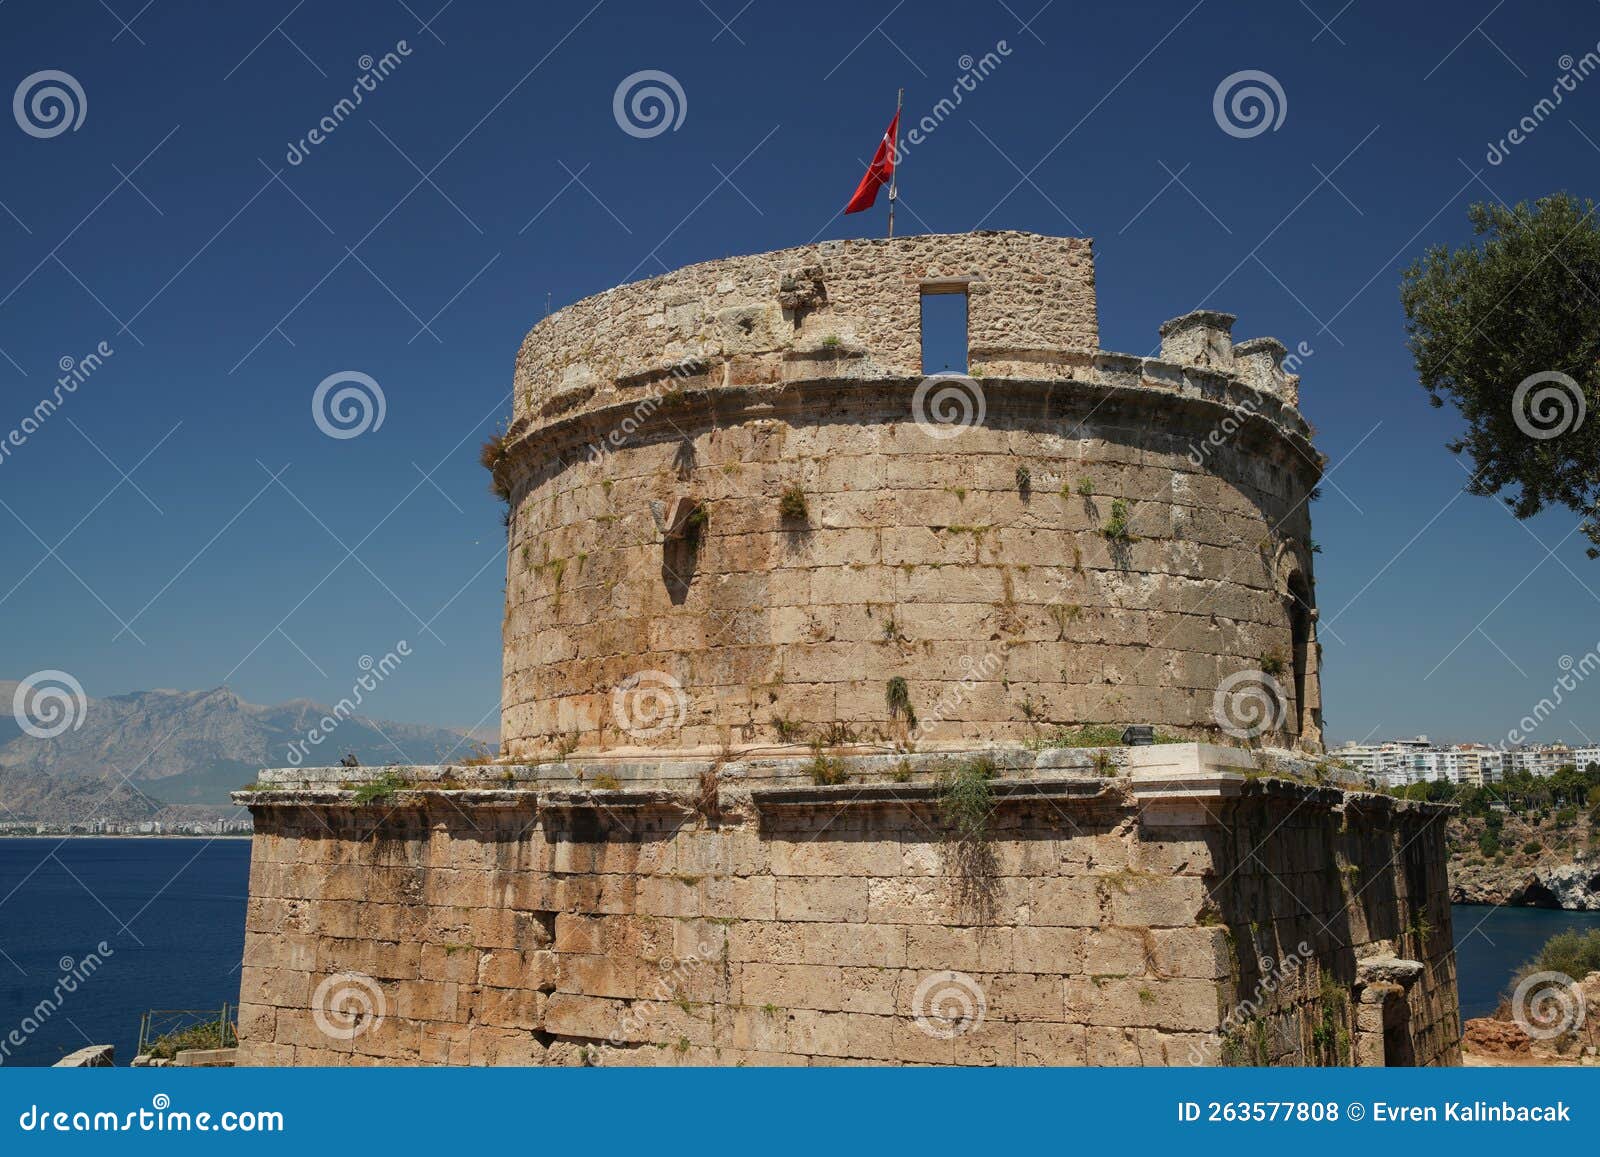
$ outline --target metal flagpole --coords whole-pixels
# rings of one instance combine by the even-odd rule
[[[898,89],[894,139],[892,143],[891,162],[893,166],[891,174],[891,184],[889,194],[888,237],[892,239],[894,232],[894,212],[897,196],[898,160],[898,120],[903,104],[904,87]]]

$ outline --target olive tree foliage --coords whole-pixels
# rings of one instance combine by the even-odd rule
[[[1457,250],[1435,246],[1404,273],[1401,296],[1408,321],[1409,344],[1422,385],[1436,408],[1451,403],[1466,421],[1466,432],[1446,445],[1455,453],[1469,455],[1473,465],[1468,492],[1501,496],[1519,520],[1558,503],[1578,514],[1590,542],[1589,557],[1600,557],[1600,354],[1600,233],[1593,204],[1557,193],[1531,205],[1472,205],[1468,215],[1480,241]]]

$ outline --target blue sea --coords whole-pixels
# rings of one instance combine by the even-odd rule
[[[149,1009],[220,1008],[238,999],[250,852],[249,840],[190,838],[0,838],[0,1060],[7,1066],[47,1065],[90,1043],[114,1043],[117,1063],[124,1066],[134,1055],[141,1013]],[[55,994],[64,975],[86,977],[73,981],[74,991]]]
[[[0,1065],[47,1065],[88,1043],[114,1043],[119,1065],[134,1056],[141,1013],[148,1009],[217,1009],[238,999],[250,847],[243,839],[74,838],[69,840],[0,838]],[[1491,1013],[1512,975],[1551,935],[1570,929],[1600,928],[1600,913],[1459,906],[1453,910],[1462,1012],[1466,1018]],[[100,964],[45,1016],[35,1015],[42,1001],[52,1000],[63,973],[81,972],[91,953],[100,956]],[[25,1038],[19,1046],[7,1036],[15,1030]],[[38,1024],[25,1034],[20,1028],[32,1020]]]
[[[1463,1019],[1491,1014],[1517,968],[1535,956],[1548,938],[1562,932],[1600,929],[1600,911],[1581,912],[1539,909],[1478,906],[1455,906],[1451,913],[1457,951],[1458,985]]]

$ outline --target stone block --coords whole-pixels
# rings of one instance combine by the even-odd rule
[[[1098,878],[1089,876],[1041,877],[1031,882],[1032,900],[1031,922],[1035,925],[1086,928],[1099,926],[1104,920],[1101,908],[1101,888]]]
[[[1120,925],[1141,925],[1149,927],[1185,927],[1193,925],[1209,897],[1203,880],[1193,877],[1162,877],[1133,876],[1108,879],[1106,886],[1113,923]]]
[[[1014,970],[1013,933],[1011,928],[910,927],[907,932],[907,967],[922,970],[951,970],[977,973],[986,972],[1009,972]]]
[[[498,949],[476,954],[478,963],[476,979],[478,983],[493,987],[518,987],[545,991],[558,984],[561,978],[571,962],[597,959],[542,949],[527,951],[511,949]],[[623,995],[596,990],[583,989],[599,995]],[[625,959],[620,963],[624,968],[632,962]],[[623,983],[623,977],[616,977],[614,983]]]
[[[1066,1019],[1106,1027],[1145,1027],[1184,1031],[1208,1031],[1220,1023],[1220,989],[1216,982],[1183,979],[1110,978],[1098,980],[1068,979],[1065,983]]]
[[[865,922],[867,913],[867,881],[861,878],[816,876],[779,877],[776,886],[777,919],[787,921],[834,921]]]
[[[1016,1064],[1024,1066],[1083,1066],[1087,1060],[1087,1029],[1081,1024],[1021,1023],[1016,1026]]]
[[[1018,972],[1057,975],[1070,975],[1079,973],[1085,966],[1086,931],[1076,928],[1023,926],[1013,929],[1014,965]]]
[[[544,1030],[555,1035],[602,1040],[607,1039],[620,1030],[631,1010],[628,1004],[623,1001],[577,994],[557,992],[549,995],[544,1006]]]

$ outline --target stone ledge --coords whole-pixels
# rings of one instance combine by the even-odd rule
[[[654,810],[677,811],[687,810],[687,798],[684,793],[661,790],[594,789],[537,793],[539,810],[557,811],[598,810],[615,811],[619,810],[648,811]]]
[[[315,804],[349,802],[361,785],[392,781],[395,790],[384,798],[413,794],[440,795],[472,804],[520,806],[530,794],[609,795],[608,789],[594,786],[600,775],[616,781],[616,790],[628,793],[697,791],[702,776],[713,771],[724,790],[811,786],[815,757],[810,751],[772,754],[770,749],[754,748],[742,753],[714,755],[692,750],[621,750],[539,763],[267,768],[250,788],[235,793],[236,803],[277,802],[293,796]],[[1274,769],[1283,768],[1282,786],[1317,791],[1315,786],[1298,782],[1322,761],[1278,752],[1269,761],[1262,753],[1210,743],[1189,742],[1132,747],[1048,747],[1036,751],[1014,746],[909,752],[840,748],[826,755],[854,785],[923,785],[973,759],[984,759],[1006,780],[1036,774],[1048,779],[1127,779],[1148,785],[1229,771],[1243,778],[1273,778]],[[1443,805],[1411,804],[1383,796],[1369,796],[1368,807],[1411,806],[1447,810]],[[1325,786],[1334,792],[1362,790],[1359,778],[1352,773]]]
[[[213,1049],[191,1049],[177,1052],[173,1060],[173,1067],[235,1067],[238,1047]]]
[[[1392,954],[1364,958],[1357,963],[1357,983],[1363,985],[1393,985],[1403,989],[1409,988],[1425,974],[1425,966],[1420,961],[1398,958]]]
[[[937,802],[941,776],[977,758],[992,766],[997,801],[1093,800],[1126,790],[1145,823],[1169,826],[1215,823],[1211,805],[1251,796],[1273,795],[1331,810],[1384,814],[1449,815],[1450,806],[1399,800],[1365,791],[1353,774],[1337,781],[1310,783],[1304,777],[1326,766],[1278,752],[1269,761],[1258,752],[1208,743],[1177,743],[1139,747],[1026,749],[1005,748],[919,753],[840,753],[827,756],[844,783],[820,785],[813,778],[816,757],[796,755],[722,759],[667,753],[651,760],[638,752],[541,764],[267,769],[253,788],[232,793],[233,802],[256,809],[307,807],[338,809],[424,810],[441,806],[557,813],[586,811],[691,812],[698,810],[703,775],[715,772],[718,809],[767,811],[821,806],[866,807]],[[364,802],[358,797],[361,784],[392,782],[392,790]],[[593,786],[602,774],[612,783]]]
[[[754,789],[749,794],[757,811],[827,806],[937,803],[941,791],[937,784],[906,784],[840,785]],[[1101,778],[1033,780],[997,779],[989,782],[996,802],[1020,802],[1057,799],[1093,800],[1113,795],[1115,780]]]
[[[352,791],[358,786],[390,779],[406,790],[445,792],[594,791],[593,779],[606,774],[628,790],[651,788],[669,790],[694,787],[705,772],[714,771],[723,785],[752,787],[775,786],[810,780],[815,754],[796,745],[794,750],[775,752],[765,745],[717,755],[710,749],[618,749],[541,762],[511,763],[266,768],[245,795],[253,791]],[[890,781],[906,773],[930,778],[976,758],[986,760],[1002,773],[1093,771],[1103,777],[1108,760],[1111,774],[1131,778],[1154,773],[1231,770],[1254,776],[1269,775],[1275,766],[1285,768],[1285,782],[1325,761],[1278,751],[1268,760],[1263,753],[1211,743],[1182,742],[1140,746],[1080,747],[1058,746],[1033,749],[1017,746],[943,748],[906,752],[859,746],[829,749],[825,754],[847,774],[865,782]],[[1359,777],[1350,772],[1344,785],[1359,789]]]
[[[463,807],[516,809],[538,805],[539,792],[532,790],[491,790],[476,788],[448,789],[419,786],[402,787],[375,799],[362,801],[355,789],[299,786],[266,786],[230,793],[230,799],[235,805],[250,807],[292,807],[305,806],[354,808],[383,807],[391,809],[424,807],[431,801],[448,801],[454,806]]]

